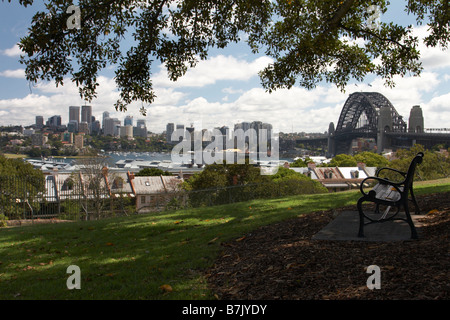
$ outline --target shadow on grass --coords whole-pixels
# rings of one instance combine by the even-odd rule
[[[355,204],[361,193],[353,191],[343,193],[308,195],[266,200],[257,200],[227,205],[148,214],[136,216],[63,224],[41,225],[0,229],[0,299],[191,299],[213,299],[201,272],[210,267],[221,250],[221,243],[235,239],[261,226],[296,217],[302,214]],[[69,265],[78,265],[81,270],[81,290],[68,290],[66,284],[69,275],[66,271]],[[450,189],[449,185],[418,187],[417,194],[432,193]]]

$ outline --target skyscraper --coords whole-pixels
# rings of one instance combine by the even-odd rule
[[[138,119],[140,120],[137,120],[136,127],[133,128],[133,136],[137,136],[147,138],[147,131],[146,124],[146,120],[142,119]]]
[[[80,122],[80,107],[78,106],[70,106],[69,109],[69,122],[72,121],[77,121],[78,125]]]
[[[81,121],[83,122],[79,123],[78,132],[81,133],[89,134],[90,132],[89,128],[89,124],[87,122]]]
[[[168,123],[166,126],[166,142],[172,142],[172,135],[175,129],[174,123]]]
[[[59,115],[55,115],[49,118],[48,117],[47,126],[49,126],[55,128],[56,128],[61,126],[61,116]]]
[[[119,128],[121,125],[121,121],[116,118],[107,118],[105,119],[104,120],[104,135],[117,136],[119,135]]]
[[[133,126],[133,117],[131,116],[126,116],[126,118],[124,120],[124,126],[129,126],[127,125]]]
[[[109,112],[105,111],[104,113],[103,111],[102,126],[103,131],[105,128],[105,119],[109,118],[110,116]]]
[[[85,105],[81,107],[81,122],[85,122],[89,124],[92,122],[92,106],[89,106]]]
[[[36,116],[36,119],[35,124],[37,129],[39,129],[43,128],[44,123],[44,119],[43,116]]]

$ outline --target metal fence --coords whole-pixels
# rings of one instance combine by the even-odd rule
[[[10,220],[33,219],[49,219],[54,218],[72,220],[87,220],[111,216],[126,215],[132,213],[134,206],[134,198],[126,193],[122,193],[115,191],[113,195],[105,186],[98,185],[98,186],[75,181],[57,181],[51,176],[46,176],[44,180],[28,177],[0,177],[0,214]]]
[[[191,191],[183,190],[175,190],[171,192],[152,195],[153,201],[143,206],[137,205],[141,195],[122,192],[116,189],[113,193],[106,185],[91,183],[85,183],[69,179],[58,181],[52,176],[46,176],[44,180],[25,177],[0,177],[0,215],[4,215],[9,220],[34,219],[49,219],[54,218],[68,220],[83,220],[98,219],[106,217],[136,214],[152,211],[172,210],[219,205],[264,198],[273,198],[291,195],[323,192],[313,181],[293,180],[280,183],[251,184],[222,187]]]
[[[318,186],[318,183],[311,180],[301,180],[293,179],[291,180],[285,180],[281,182],[274,182],[259,184],[251,184],[217,187],[200,190],[178,190],[158,201],[159,207],[168,210],[183,209],[190,208],[214,206],[260,199],[268,199],[303,194],[310,194],[327,192],[325,188]]]

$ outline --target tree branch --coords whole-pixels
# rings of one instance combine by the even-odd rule
[[[403,49],[407,49],[409,48],[405,45],[401,43],[396,40],[389,38],[384,38],[375,33],[368,29],[361,29],[357,30],[349,27],[344,26],[343,24],[339,23],[339,27],[345,30],[354,33],[356,36],[360,36],[360,33],[364,33],[381,41],[386,42],[390,42],[395,44]]]
[[[339,25],[341,21],[344,17],[349,11],[353,4],[354,4],[355,0],[346,0],[343,5],[339,8],[331,18],[327,21],[329,26],[328,27],[325,32],[327,32],[326,33],[335,28]]]

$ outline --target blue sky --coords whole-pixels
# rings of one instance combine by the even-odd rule
[[[420,105],[424,111],[425,127],[430,128],[450,127],[450,52],[438,48],[430,49],[421,44],[422,60],[424,69],[420,78],[408,77],[396,79],[397,85],[394,89],[386,88],[382,79],[368,77],[364,83],[349,84],[344,94],[331,85],[323,84],[310,91],[297,87],[268,94],[261,87],[258,73],[272,60],[263,54],[253,55],[245,43],[239,43],[222,50],[212,50],[209,59],[201,62],[177,82],[171,82],[167,79],[165,70],[156,65],[153,70],[153,83],[158,97],[152,105],[146,105],[148,112],[146,118],[139,114],[140,103],[131,104],[126,113],[116,112],[113,105],[117,98],[112,70],[104,70],[98,80],[100,85],[97,99],[91,102],[94,116],[100,119],[103,111],[109,111],[111,115],[122,120],[129,114],[136,119],[146,119],[149,130],[162,133],[168,121],[188,125],[192,123],[208,128],[255,120],[272,123],[278,130],[285,132],[325,132],[330,122],[337,122],[343,105],[350,94],[356,91],[376,91],[385,95],[407,121],[412,105]],[[54,83],[41,83],[32,87],[24,78],[24,66],[18,62],[20,53],[15,45],[26,33],[35,11],[42,10],[43,2],[36,0],[33,6],[25,8],[15,3],[0,2],[0,125],[18,124],[27,125],[34,123],[35,115],[42,115],[46,119],[54,115],[61,115],[63,123],[68,122],[68,107],[72,105],[83,105],[76,88],[68,79],[63,87],[56,88]],[[416,20],[403,14],[404,1],[393,1],[390,10],[380,18],[384,21],[393,21],[405,25],[414,24]],[[415,26],[415,33],[421,37],[426,36],[426,26]]]

